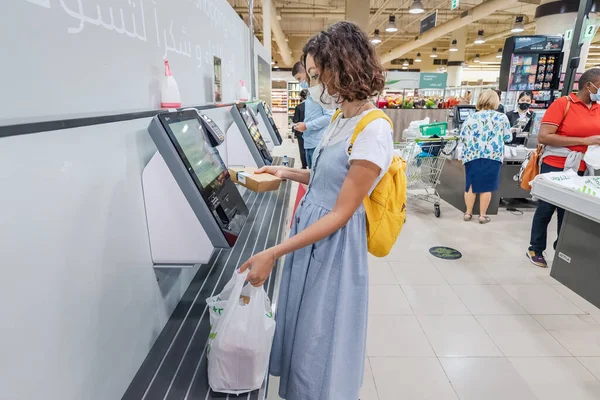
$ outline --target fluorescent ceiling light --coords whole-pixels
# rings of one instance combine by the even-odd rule
[[[405,60],[403,64],[403,66],[408,67],[409,65],[409,64],[408,60]]]
[[[388,24],[385,30],[386,32],[393,33],[398,31],[398,29],[396,23],[396,19],[394,15],[390,15],[389,18]]]
[[[415,62],[419,63],[422,62],[421,55],[421,53],[418,53],[414,61]]]
[[[484,44],[485,42],[484,34],[484,30],[479,30],[478,33],[478,35],[474,42],[476,44]]]
[[[380,33],[379,29],[375,29],[374,34],[374,36],[372,40],[370,41],[374,44],[378,44],[382,42],[380,35]]]
[[[474,60],[474,63],[478,63],[482,62],[480,60],[480,55],[478,54],[476,54],[476,56]]]
[[[409,12],[411,14],[420,14],[424,12],[424,7],[420,0],[415,0],[411,6],[410,5]]]
[[[455,38],[453,41],[452,39],[451,45],[449,49],[450,52],[457,52],[458,50],[457,44],[457,40]]]
[[[429,56],[432,58],[436,58],[438,57],[437,52],[437,48],[433,48],[432,50],[432,54]]]
[[[516,33],[520,33],[524,31],[525,29],[523,22],[523,16],[518,16],[515,18],[515,22],[512,29],[511,28],[511,32]]]
[[[275,69],[279,69],[278,63],[276,60],[273,67]]]

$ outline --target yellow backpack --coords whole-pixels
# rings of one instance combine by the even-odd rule
[[[388,255],[401,231],[406,219],[407,181],[405,176],[406,162],[398,156],[394,156],[391,165],[369,197],[364,199],[363,204],[366,212],[367,228],[367,238],[368,252],[377,257],[383,257]],[[382,110],[374,110],[365,115],[357,124],[348,149],[350,155],[355,140],[368,124],[377,119],[384,118],[393,127],[392,122]],[[333,122],[342,113],[338,108],[333,117]]]

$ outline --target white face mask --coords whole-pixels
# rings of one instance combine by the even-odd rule
[[[323,84],[320,84],[309,88],[309,92],[312,99],[315,101],[325,109],[330,110],[336,110],[339,106],[339,95],[330,95],[326,89]]]

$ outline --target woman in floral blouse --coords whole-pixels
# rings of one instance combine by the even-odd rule
[[[505,114],[497,112],[500,100],[496,92],[492,90],[487,90],[480,95],[477,104],[477,113],[473,114],[463,125],[460,135],[463,146],[463,163],[465,167],[466,179],[465,195],[466,211],[464,215],[464,221],[470,221],[473,217],[473,209],[478,193],[480,197],[480,211],[479,224],[485,224],[490,222],[490,218],[486,215],[487,209],[491,200],[492,192],[497,190],[499,186],[500,171],[504,154],[504,143],[512,141],[512,136],[509,121]]]

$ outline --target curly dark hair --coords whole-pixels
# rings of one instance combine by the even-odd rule
[[[321,80],[325,86],[333,87],[334,93],[338,93],[342,101],[366,100],[382,91],[385,85],[385,71],[373,46],[368,37],[356,24],[344,20],[331,25],[325,30],[311,38],[303,48],[302,63],[306,68],[306,58],[309,53],[314,59],[317,66],[321,69],[321,73],[328,81]]]

